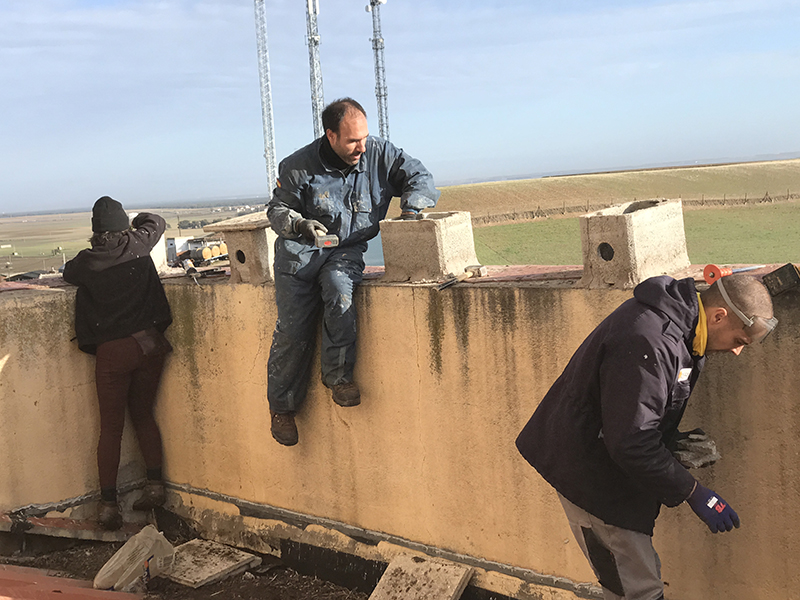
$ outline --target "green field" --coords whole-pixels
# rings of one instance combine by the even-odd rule
[[[91,236],[91,212],[80,213],[42,214],[0,218],[0,273],[16,273],[42,269],[58,268],[64,261],[72,258],[81,250],[89,246],[88,240]],[[151,209],[166,219],[168,227],[166,235],[170,237],[205,235],[202,229],[176,229],[179,221],[205,219],[209,221],[236,216],[234,212],[212,212],[213,207],[199,207],[197,208],[183,208]]]
[[[611,205],[649,198],[681,198],[684,202],[685,227],[690,260],[694,263],[779,263],[800,260],[800,159],[789,160],[684,168],[658,169],[482,183],[444,187],[436,211],[469,211],[473,217],[498,219],[500,223],[526,211],[564,212],[565,216],[474,228],[477,255],[482,264],[583,264],[577,215]],[[87,246],[90,235],[90,212],[0,218],[0,273],[13,273],[57,267]],[[203,235],[202,229],[177,229],[178,221],[229,218],[237,213],[215,211],[210,205],[184,208],[152,209],[168,221],[167,237]],[[715,200],[750,198],[751,205],[711,206]],[[767,196],[779,202],[767,204],[751,203]],[[394,201],[388,217],[399,215],[399,203]],[[702,208],[696,205],[701,201],[709,205]]]
[[[800,202],[711,208],[684,208],[684,220],[689,258],[693,264],[716,263],[742,263],[746,264],[800,262]],[[477,255],[480,263],[491,265],[520,264],[579,265],[583,263],[578,217],[544,219],[531,222],[476,228],[474,234]]]
[[[570,208],[617,204],[649,198],[682,198],[686,204],[710,198],[749,198],[754,200],[762,198],[768,193],[772,197],[786,197],[787,193],[800,198],[800,159],[699,167],[659,169],[578,175],[524,180],[492,182],[445,187],[436,210],[462,210],[471,212],[472,217],[529,210]]]

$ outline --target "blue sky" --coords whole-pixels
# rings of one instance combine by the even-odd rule
[[[683,162],[725,160],[800,153],[800,0],[649,1],[388,0],[382,9],[391,140],[425,162],[440,183]],[[2,0],[0,12],[0,212],[83,207],[106,193],[128,204],[157,204],[176,201],[267,194],[253,0]],[[304,0],[266,0],[277,153],[279,159],[312,140]],[[320,0],[320,49],[326,102],[349,94],[366,107],[372,132],[378,134],[371,42],[372,22],[364,0]]]

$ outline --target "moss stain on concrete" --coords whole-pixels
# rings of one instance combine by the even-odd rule
[[[445,312],[444,301],[443,297],[440,292],[432,288],[428,288],[429,297],[427,318],[429,331],[431,349],[430,353],[432,370],[441,378],[443,369],[443,360],[442,353],[444,333]]]

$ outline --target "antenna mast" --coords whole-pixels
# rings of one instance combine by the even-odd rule
[[[307,0],[307,40],[309,52],[310,81],[311,91],[312,114],[315,138],[319,138],[324,134],[321,116],[324,106],[324,96],[319,52],[320,38],[317,26],[317,19],[319,12],[319,0]]]
[[[277,171],[272,104],[267,37],[267,26],[265,6],[265,0],[255,0],[255,11],[257,46],[261,92],[261,103],[264,138],[264,155],[266,163],[268,189],[270,196],[276,187]]]
[[[374,63],[376,87],[375,90],[378,109],[379,126],[380,136],[389,141],[388,106],[388,93],[385,75],[384,52],[384,41],[381,30],[380,13],[380,5],[386,3],[386,0],[369,0],[370,4],[366,6],[367,12],[372,12],[373,30],[373,37],[371,38],[374,55]]]

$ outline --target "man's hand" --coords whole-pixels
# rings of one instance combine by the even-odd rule
[[[309,241],[314,242],[317,235],[323,235],[327,233],[327,228],[321,223],[312,219],[301,219],[295,222],[294,227],[295,231],[300,234]]]
[[[734,527],[740,528],[740,521],[738,515],[721,497],[711,490],[703,486],[698,482],[690,496],[686,501],[692,509],[708,526],[712,533],[731,531]]]
[[[697,428],[688,432],[677,432],[677,433],[668,447],[676,459],[687,469],[694,468],[700,468],[712,465],[721,458],[714,441],[701,429]]]

